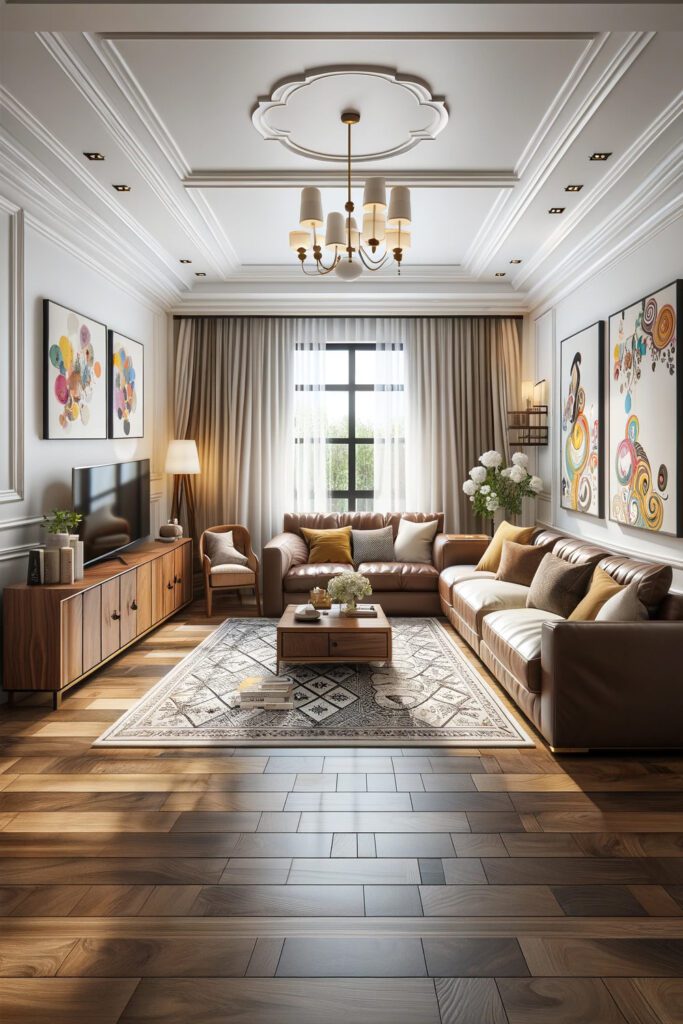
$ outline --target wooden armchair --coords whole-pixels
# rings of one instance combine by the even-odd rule
[[[211,527],[202,534],[199,544],[199,551],[204,577],[207,612],[207,617],[212,615],[213,596],[217,591],[238,589],[247,587],[255,589],[258,616],[262,614],[259,580],[259,561],[252,549],[250,535],[246,527],[236,524]],[[234,547],[247,558],[247,565],[212,566],[210,558],[205,552],[204,540],[206,533],[224,533],[232,531]]]

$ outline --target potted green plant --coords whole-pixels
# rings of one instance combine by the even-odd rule
[[[77,528],[82,519],[82,515],[71,510],[54,509],[43,517],[42,527],[48,531],[47,547],[56,547],[60,548],[69,545],[69,537]]]

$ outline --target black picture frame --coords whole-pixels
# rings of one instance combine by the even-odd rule
[[[560,419],[560,508],[566,511],[599,519],[605,518],[605,492],[606,488],[605,459],[605,321],[599,319],[560,341],[560,358],[559,385],[560,398],[558,408],[558,415]],[[594,329],[596,333],[595,343],[597,351],[598,423],[597,454],[598,463],[597,470],[597,511],[593,512],[570,504],[565,504],[562,484],[564,476],[565,448],[567,438],[562,430],[563,412],[566,396],[563,392],[564,386],[564,352],[567,345],[567,351],[574,347],[571,343],[579,336]],[[587,458],[591,452],[589,446]]]
[[[644,296],[622,306],[609,316],[606,344],[609,368],[612,355],[612,321],[619,317],[623,318],[626,312],[638,306],[645,308],[645,303],[667,289],[674,287],[675,319],[675,339],[673,356],[675,363],[674,371],[675,379],[675,422],[674,427],[676,442],[673,463],[676,478],[669,487],[669,493],[676,496],[676,518],[674,531],[650,528],[636,523],[627,523],[613,515],[612,486],[612,461],[615,457],[615,439],[613,435],[614,425],[611,411],[614,383],[612,372],[608,373],[608,405],[610,409],[608,448],[608,520],[627,529],[632,529],[656,536],[683,537],[683,365],[680,358],[681,332],[681,317],[683,313],[683,279],[675,279],[665,284],[649,290]]]
[[[109,376],[108,387],[108,438],[120,440],[145,438],[145,385],[144,344],[120,332],[110,328],[108,332],[107,343],[107,355]],[[135,357],[140,359],[137,368],[139,372],[139,383],[138,399],[141,406],[139,414],[136,413],[136,420],[140,420],[140,432],[136,428],[127,433],[123,430],[119,433],[117,429],[118,414],[115,405],[115,395],[117,379],[113,362],[115,337],[122,339],[130,345],[135,347]],[[138,376],[136,371],[136,381]]]
[[[48,298],[43,300],[43,440],[107,440],[108,350],[106,325],[92,317]],[[75,402],[79,408],[79,416],[61,424],[57,406],[64,403],[64,411],[61,415],[66,421],[66,403],[57,398],[57,386],[67,387],[62,380],[58,386],[57,377],[66,377],[52,359],[52,348],[60,346],[61,337],[66,337],[73,349],[77,343],[82,348],[86,347],[75,336],[76,331],[69,329],[69,317],[73,317],[101,329],[101,337],[97,338],[97,348],[94,352],[94,364],[99,365],[99,374],[93,368],[91,393],[95,392],[95,402],[84,399]],[[65,331],[57,337],[56,329],[51,335],[51,319],[59,311],[66,315]],[[88,409],[88,422],[84,425],[82,411]],[[95,427],[90,426],[93,411],[97,418]],[[101,359],[97,358],[100,344],[102,348]],[[83,325],[78,329],[79,335]]]

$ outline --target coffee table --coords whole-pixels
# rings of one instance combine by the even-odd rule
[[[281,662],[298,664],[313,663],[325,664],[383,662],[390,661],[392,656],[392,636],[391,627],[381,607],[376,604],[377,618],[360,618],[348,617],[332,610],[322,612],[320,618],[314,621],[296,621],[295,616],[295,605],[288,605],[277,625],[277,671],[279,675]]]

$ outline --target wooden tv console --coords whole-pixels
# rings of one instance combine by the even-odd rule
[[[3,684],[11,702],[15,691],[50,691],[53,695],[53,707],[58,709],[64,692],[141,638],[192,600],[192,540],[182,539],[171,543],[146,542],[122,553],[120,559],[100,563],[86,569],[84,579],[69,585],[11,585],[4,589]]]

